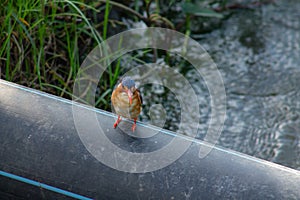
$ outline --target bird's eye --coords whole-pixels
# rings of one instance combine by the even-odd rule
[[[126,86],[122,85],[122,87],[123,91],[127,91],[128,89]]]

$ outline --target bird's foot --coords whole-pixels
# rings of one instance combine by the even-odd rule
[[[115,127],[113,128],[116,128],[120,122],[121,120],[120,116],[118,116],[118,118],[116,122],[115,122],[113,126]]]
[[[134,132],[136,128],[136,123],[137,119],[134,119],[134,124],[132,126],[132,132]]]
[[[116,128],[118,124],[117,121],[116,121],[113,126],[115,128]]]
[[[134,132],[136,128],[136,124],[133,124],[132,128],[132,132]]]

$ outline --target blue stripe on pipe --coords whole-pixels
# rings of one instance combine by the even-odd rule
[[[6,177],[22,182],[35,186],[52,191],[63,195],[78,199],[83,200],[92,200],[91,198],[85,197],[78,194],[74,193],[61,189],[55,187],[42,183],[26,178],[0,170],[0,175]]]

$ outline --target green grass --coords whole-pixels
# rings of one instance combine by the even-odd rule
[[[0,20],[1,24],[0,31],[0,54],[1,78],[27,86],[45,91],[60,96],[68,98],[72,98],[72,87],[77,73],[81,63],[85,57],[95,46],[100,44],[102,40],[99,31],[95,29],[96,24],[91,24],[91,20],[86,17],[88,12],[99,13],[103,11],[101,8],[96,9],[80,1],[63,0],[59,1],[47,1],[35,0],[31,1],[13,0],[6,0],[0,11]],[[105,30],[107,28],[108,18],[106,18]],[[108,16],[108,13],[104,15]]]
[[[162,6],[159,0],[145,1],[143,5],[137,3],[139,1],[132,1],[132,8],[128,5],[109,0],[86,1],[84,0],[32,0],[28,1],[18,0],[3,0],[0,10],[0,72],[3,79],[67,98],[72,99],[73,85],[80,66],[87,54],[104,40],[109,37],[109,29],[114,25],[122,25],[122,21],[113,20],[109,19],[112,9],[115,8],[123,11],[122,17],[130,18],[136,21],[143,21],[149,26],[160,26],[175,29],[175,25],[166,17],[160,14]],[[123,73],[121,65],[121,57],[109,66],[107,72],[105,72],[99,83],[99,93],[95,99],[97,107],[105,109],[109,108],[110,94],[120,75]],[[206,10],[194,9],[192,13],[185,10],[186,14],[186,29],[182,30],[188,37],[190,34],[190,15],[194,14],[211,15],[218,16],[220,15]],[[155,54],[154,58],[157,58],[157,51],[150,50],[144,50],[144,54]],[[137,62],[144,63],[143,59],[132,55],[131,59]],[[150,10],[150,3],[156,3],[155,10]],[[106,61],[110,62],[110,56],[108,55]],[[120,50],[122,46],[122,40],[119,44]],[[192,4],[184,4],[186,8]],[[167,52],[166,60],[170,59]],[[147,17],[141,14],[147,12]],[[175,4],[174,0],[170,5]]]

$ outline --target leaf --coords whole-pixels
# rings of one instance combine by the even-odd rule
[[[202,8],[195,4],[189,2],[185,2],[180,6],[182,7],[182,11],[186,14],[191,14],[197,16],[206,17],[210,17],[223,18],[223,15],[214,11],[214,10],[206,8]]]
[[[29,23],[23,18],[19,17],[19,20],[28,27],[30,27]]]
[[[150,0],[144,0],[147,5],[150,3]]]

